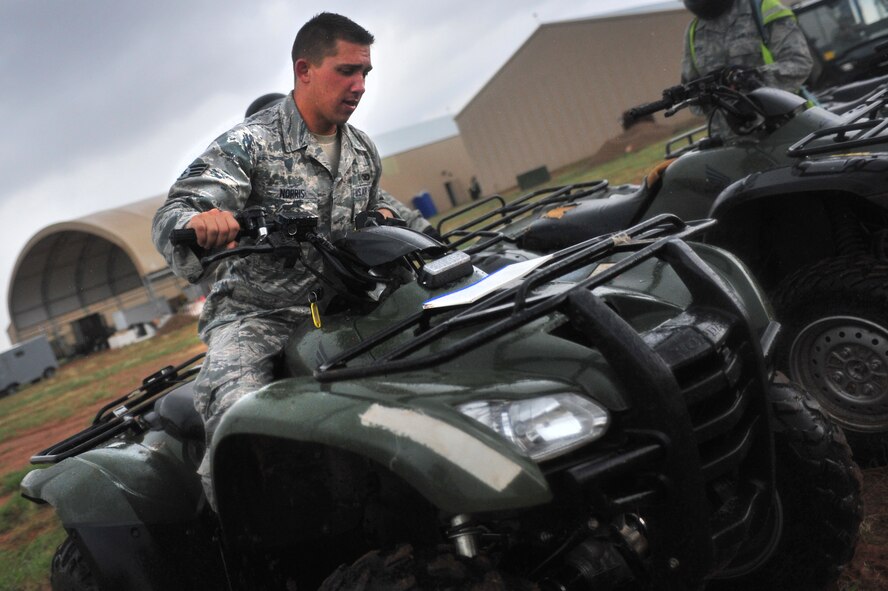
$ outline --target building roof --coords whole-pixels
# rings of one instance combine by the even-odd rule
[[[81,218],[47,226],[32,237],[18,255],[12,272],[7,299],[10,318],[17,330],[27,328],[63,314],[127,292],[143,285],[142,278],[167,269],[166,262],[151,242],[150,229],[153,216],[165,197],[161,195],[107,210],[100,211]]]
[[[447,115],[408,126],[374,136],[374,141],[382,158],[396,155],[403,152],[448,139],[459,135],[458,127],[452,117]]]
[[[11,276],[15,277],[22,261],[35,246],[48,237],[63,232],[81,232],[102,238],[119,247],[127,254],[141,276],[167,268],[167,263],[154,247],[150,234],[151,222],[155,213],[165,199],[167,195],[158,195],[113,208],[92,213],[83,217],[50,225],[42,229],[30,239],[20,253]]]

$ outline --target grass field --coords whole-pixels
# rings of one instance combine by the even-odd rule
[[[31,455],[87,426],[98,409],[108,401],[129,392],[145,377],[165,365],[180,363],[204,349],[196,336],[196,322],[187,321],[180,326],[167,328],[155,338],[114,351],[105,351],[64,365],[52,379],[22,389],[15,395],[0,399],[0,591],[44,591],[49,589],[48,577],[53,551],[65,536],[51,508],[30,503],[19,496],[19,482],[28,470]],[[885,513],[888,479],[883,468],[867,472],[867,482],[876,486],[867,490],[868,516],[862,531],[862,545],[857,552],[861,557],[836,589],[844,591],[865,591],[883,589],[888,564]],[[592,168],[581,163],[556,172],[551,184],[568,184],[606,177],[613,184],[636,182],[662,157],[664,141],[625,155],[607,164]],[[505,197],[516,197],[516,191]]]

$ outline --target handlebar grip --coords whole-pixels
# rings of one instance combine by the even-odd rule
[[[180,245],[184,245],[189,246],[198,244],[195,230],[190,228],[184,228],[182,229],[174,229],[170,236],[170,243],[177,246]]]
[[[624,121],[632,123],[644,116],[650,115],[673,106],[673,100],[664,97],[663,99],[634,107],[626,111],[623,116]]]

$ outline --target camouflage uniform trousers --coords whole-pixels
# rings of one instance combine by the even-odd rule
[[[293,310],[281,310],[259,316],[247,317],[217,326],[205,335],[208,351],[195,382],[195,406],[204,421],[206,434],[206,450],[198,470],[208,501],[213,509],[217,509],[210,464],[210,453],[213,437],[224,414],[243,396],[260,388],[273,380],[275,359],[287,345],[290,333],[302,322],[311,321],[304,314]]]

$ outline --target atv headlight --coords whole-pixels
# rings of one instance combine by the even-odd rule
[[[461,412],[490,428],[518,447],[520,451],[534,460],[539,461],[560,455],[601,437],[606,431],[609,421],[608,411],[587,398],[574,394],[557,394],[538,398],[519,400],[488,400],[469,402],[458,407]]]

